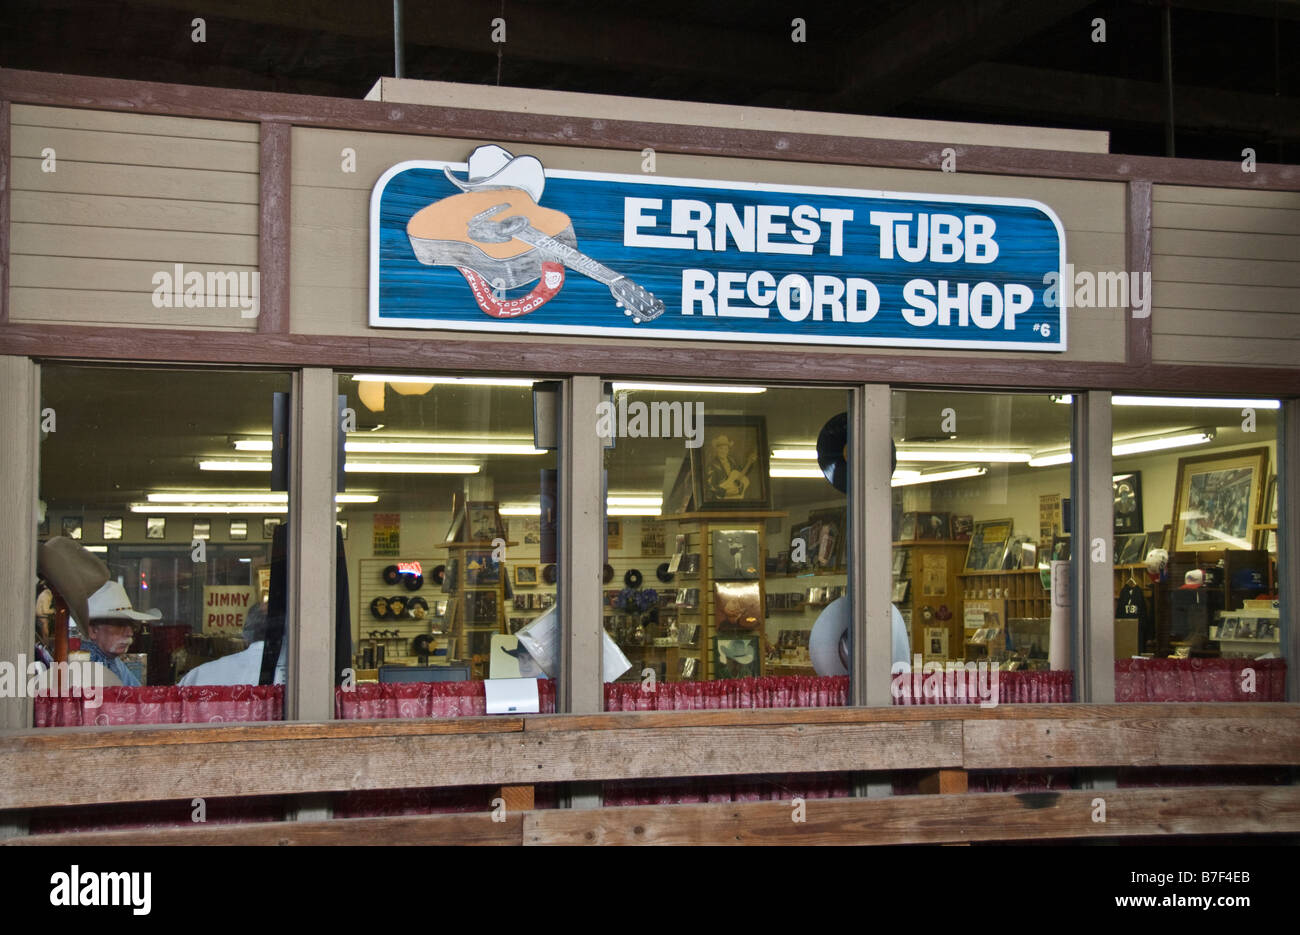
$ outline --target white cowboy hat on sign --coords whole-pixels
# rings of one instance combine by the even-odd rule
[[[443,170],[449,180],[464,192],[494,189],[517,188],[527,192],[535,202],[540,202],[545,185],[545,174],[541,162],[534,156],[515,156],[500,146],[492,144],[478,147],[469,155],[467,179],[463,181],[455,178],[447,168]]]

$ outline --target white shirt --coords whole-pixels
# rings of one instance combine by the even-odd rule
[[[256,641],[243,651],[225,656],[194,668],[181,679],[179,686],[214,686],[257,685],[260,679],[264,641]],[[287,640],[282,645],[274,676],[274,684],[285,684],[287,673]]]

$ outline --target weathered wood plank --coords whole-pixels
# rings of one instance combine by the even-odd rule
[[[1265,312],[1246,310],[1231,310],[1233,329],[1236,333],[1252,335],[1271,343],[1278,342],[1285,346],[1288,341],[1300,339],[1300,295],[1296,296],[1296,312]],[[1191,335],[1204,337],[1223,327],[1225,310],[1169,308],[1162,309],[1159,318],[1160,327],[1156,333],[1167,335]],[[1294,350],[1289,360],[1295,360]]]
[[[18,104],[13,107],[13,123],[26,126],[141,134],[157,136],[250,142],[256,143],[258,139],[258,125],[254,122],[241,122],[66,108],[41,107]]]
[[[1189,283],[1212,283],[1242,286],[1252,285],[1290,288],[1300,295],[1300,261],[1223,258],[1157,255],[1152,260],[1153,278],[1159,281],[1173,281]],[[1296,238],[1296,244],[1300,246],[1300,238]]]
[[[1296,290],[1285,287],[1274,287],[1210,284],[1186,284],[1168,281],[1156,281],[1153,286],[1157,312],[1152,326],[1158,331],[1163,328],[1159,313],[1160,309],[1208,309],[1228,311],[1256,311],[1295,314],[1297,306]]]
[[[1154,245],[1154,252],[1158,255],[1281,261],[1293,261],[1300,257],[1300,238],[1295,235],[1228,231],[1185,230],[1161,228]]]
[[[257,266],[257,234],[227,234],[140,230],[14,222],[11,227],[11,250],[15,253],[39,255],[155,260],[160,263],[187,262]]]
[[[290,330],[291,172],[291,130],[288,124],[281,122],[264,122],[262,126],[259,155],[260,196],[258,220],[258,263],[261,274],[261,303],[257,326],[259,333],[283,333]]]
[[[918,787],[923,794],[934,794],[953,795],[966,793],[968,789],[968,774],[966,770],[941,769],[922,777]]]
[[[163,230],[202,233],[235,234],[257,234],[257,209],[250,205],[152,197],[146,198],[37,191],[16,191],[12,200],[12,217],[19,222],[127,229]]]
[[[1205,834],[1300,832],[1300,787],[1204,787],[1188,789],[1142,789],[1048,793],[903,796],[878,799],[831,799],[806,801],[804,822],[793,822],[791,802],[776,802],[618,807],[587,811],[534,811],[524,816],[524,845],[728,844],[737,845],[873,845]],[[1106,821],[1093,822],[1093,800],[1101,794],[1106,800]]]
[[[1028,720],[1009,722],[970,719],[964,723],[963,765],[967,770],[1092,766],[1254,765],[1300,765],[1300,721],[1290,717],[1280,718],[1236,717],[1227,712],[1218,717],[1182,717],[1172,710],[1166,717],[1139,716],[1118,719]]]
[[[184,200],[256,205],[258,201],[258,175],[253,173],[68,162],[61,162],[56,173],[41,172],[41,160],[33,158],[13,159],[14,190],[89,193],[110,196],[175,198]]]
[[[359,846],[431,846],[476,845],[517,846],[522,842],[523,812],[507,813],[504,821],[493,821],[490,812],[479,814],[457,814],[363,818],[300,822],[272,822],[225,825],[214,824],[183,828],[167,828],[40,835],[5,839],[0,844],[16,846],[227,846],[231,845],[298,846],[340,845]]]
[[[59,163],[72,162],[101,163],[246,172],[257,172],[258,148],[255,143],[227,140],[200,139],[115,132],[13,125],[13,153],[24,158],[40,158],[45,147],[54,149]]]
[[[1134,274],[1150,274],[1152,267],[1152,183],[1148,180],[1134,180],[1127,185],[1126,252],[1125,270]],[[1136,313],[1134,298],[1130,293],[1128,297],[1129,308],[1125,309],[1126,345],[1126,360],[1130,365],[1145,366],[1152,361],[1152,323],[1150,315],[1152,296],[1146,295],[1148,313],[1140,318]]]
[[[1157,232],[1163,228],[1212,231],[1225,231],[1295,235],[1300,234],[1300,209],[1229,205],[1212,205],[1160,202],[1153,205],[1154,226]]]

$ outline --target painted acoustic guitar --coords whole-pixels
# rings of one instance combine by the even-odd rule
[[[407,224],[407,235],[417,259],[427,265],[444,265],[470,268],[492,283],[512,288],[537,280],[542,274],[541,264],[549,259],[606,285],[616,303],[639,324],[659,317],[665,311],[663,302],[625,276],[603,265],[578,250],[570,218],[565,213],[538,206],[526,192],[511,187],[460,193],[440,200],[418,211]]]

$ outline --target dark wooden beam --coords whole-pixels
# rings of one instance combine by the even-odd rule
[[[11,135],[11,104],[6,100],[0,99],[0,325],[8,323],[11,216],[10,211]]]
[[[286,122],[265,122],[261,124],[259,155],[260,186],[258,259],[260,288],[258,331],[264,333],[284,333],[290,330],[290,245],[291,227],[290,204],[292,186],[291,143],[291,128]]]
[[[847,81],[832,99],[835,105],[863,113],[887,113],[902,102],[916,98],[919,93],[978,62],[1014,48],[1057,21],[1087,6],[1091,0],[984,0],[975,4],[965,0],[921,0],[906,5],[894,16],[874,29],[843,43],[852,65],[846,69]]]
[[[1129,273],[1152,273],[1152,183],[1145,180],[1135,180],[1126,185],[1126,268]],[[1130,366],[1147,367],[1152,363],[1152,317],[1154,310],[1154,296],[1149,294],[1150,305],[1146,317],[1137,317],[1133,308],[1125,309],[1126,343],[1126,360]]]
[[[775,131],[762,131],[422,106],[100,79],[0,69],[0,99],[31,104],[250,121],[280,121],[297,125],[447,137],[631,150],[653,145],[658,151],[814,163],[940,170],[944,146],[940,144]],[[1155,183],[1267,190],[1300,191],[1300,166],[1259,163],[1255,173],[1241,173],[1239,159],[1225,162],[951,144],[965,173],[1120,181],[1145,178]]]
[[[524,336],[508,341],[475,341],[458,332],[420,331],[418,340],[368,335],[364,337],[263,332],[218,332],[157,329],[20,324],[0,325],[0,353],[48,359],[263,365],[285,367],[319,366],[355,370],[383,369],[398,360],[411,369],[492,373],[512,372],[551,376],[616,373],[626,377],[698,379],[701,373],[745,373],[748,379],[773,383],[806,383],[812,371],[821,382],[923,384],[990,389],[1087,390],[1192,393],[1214,386],[1232,386],[1234,392],[1286,397],[1300,395],[1300,368],[1174,365],[1131,366],[1125,362],[1065,361],[1047,354],[1030,359],[986,356],[880,355],[865,347],[861,353],[775,345],[762,347],[685,342],[633,341],[616,343]]]

